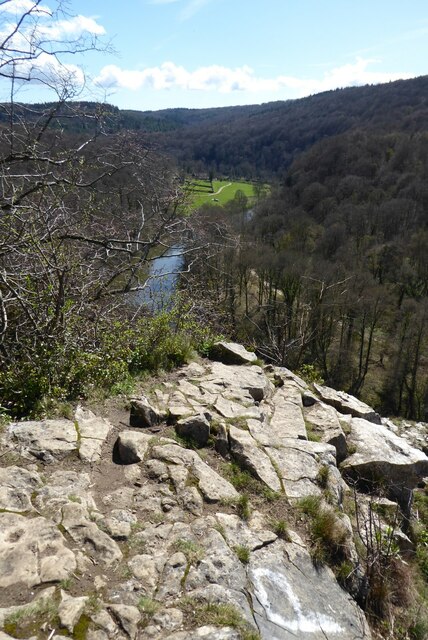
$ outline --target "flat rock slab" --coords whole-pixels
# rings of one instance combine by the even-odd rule
[[[42,517],[28,518],[17,514],[7,513],[0,513],[0,587],[5,588],[21,583],[31,587],[45,583],[59,581],[67,578],[76,568],[76,560],[73,552],[65,546],[64,538],[56,526],[51,522]]]
[[[254,406],[249,406],[247,407],[231,400],[226,399],[221,396],[219,396],[214,406],[215,410],[223,417],[227,419],[247,419],[245,418],[262,419],[262,414],[258,407]]]
[[[337,458],[338,464],[347,457],[347,442],[339,420],[337,412],[333,407],[321,402],[316,403],[305,407],[303,411],[304,418],[307,424],[311,426],[314,433],[320,441],[328,443],[335,447],[337,454]]]
[[[370,639],[371,635],[362,612],[348,594],[340,588],[330,568],[315,569],[308,553],[299,545],[279,541],[250,555],[249,576],[252,586],[251,592],[255,617],[262,640],[296,640],[322,640],[336,638],[340,640],[355,640]]]
[[[413,447],[402,438],[396,435],[383,425],[376,425],[365,420],[353,418],[350,424],[351,431],[348,441],[355,449],[355,453],[345,460],[341,466],[342,472],[348,480],[359,480],[379,483],[385,487],[394,490],[394,487],[410,490],[416,486],[421,478],[428,476],[428,457],[421,451]]]
[[[252,529],[246,524],[242,520],[239,516],[231,514],[217,513],[216,518],[221,526],[227,542],[230,546],[239,545],[247,547],[250,551],[254,551],[262,547],[275,541],[278,537],[273,532],[265,529]]]
[[[240,632],[230,627],[219,627],[211,625],[207,626],[204,626],[197,629],[176,632],[166,636],[163,636],[164,640],[239,640],[243,637]]]
[[[223,393],[234,389],[244,393],[253,400],[260,401],[270,396],[274,389],[273,385],[264,373],[261,367],[255,365],[243,367],[242,366],[226,365],[219,362],[213,362],[210,367],[210,373],[205,375],[201,380],[202,383],[210,382],[213,385],[211,389]]]
[[[41,479],[38,473],[14,466],[4,468],[0,468],[0,509],[3,510],[17,512],[25,512],[33,509],[31,498],[35,490],[41,487],[42,483]]]
[[[272,399],[273,413],[270,422],[270,428],[273,432],[276,440],[280,441],[285,438],[302,439],[307,440],[306,429],[302,411],[302,403],[298,404],[295,393],[290,393],[289,389],[282,387],[274,394]]]
[[[9,427],[8,432],[11,437],[21,448],[22,454],[29,454],[48,463],[63,459],[72,453],[78,450],[78,434],[74,422],[66,419],[59,419],[57,420],[32,421],[17,423],[12,423]]]
[[[101,457],[102,448],[113,426],[108,421],[96,416],[91,411],[85,410],[79,406],[75,413],[75,418],[80,439],[79,448],[79,458],[84,462],[97,462]]]
[[[170,445],[154,446],[152,452],[152,456],[165,462],[184,466],[197,478],[199,488],[204,497],[207,502],[217,502],[224,499],[237,499],[239,494],[230,483],[218,474],[205,463],[201,459],[197,453],[193,451],[185,449],[175,444]]]
[[[90,551],[96,555],[97,560],[101,560],[105,565],[110,565],[121,559],[122,553],[119,547],[115,541],[97,527],[96,523],[90,520],[87,510],[79,504],[73,503],[68,503],[62,509],[63,520],[61,524],[74,541],[81,545],[86,545]]]
[[[232,426],[230,426],[229,433],[230,450],[232,457],[236,459],[240,465],[249,470],[251,474],[268,486],[271,489],[276,492],[281,492],[281,482],[269,457],[262,448],[259,447],[257,441],[253,438],[249,432]]]
[[[210,358],[224,363],[225,364],[235,364],[239,365],[252,363],[258,359],[255,353],[247,351],[242,345],[236,343],[224,342],[221,341],[214,344],[210,351]]]
[[[320,494],[320,488],[317,481],[318,475],[320,470],[323,465],[330,465],[333,469],[335,466],[335,448],[328,444],[306,441],[290,441],[289,447],[268,448],[269,456],[275,464],[281,477],[284,490],[288,498],[293,499],[298,499],[310,495]]]
[[[376,413],[372,407],[352,396],[342,391],[337,391],[332,388],[314,383],[314,387],[323,401],[327,404],[332,406],[341,413],[346,414],[350,414],[354,417],[358,418],[362,418],[375,424],[381,424],[381,418],[378,413]]]

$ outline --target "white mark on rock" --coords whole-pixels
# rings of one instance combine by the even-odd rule
[[[321,629],[326,633],[340,634],[345,630],[333,619],[321,613],[308,611],[303,613],[301,604],[299,599],[293,591],[291,585],[284,575],[265,568],[258,568],[253,571],[255,594],[260,603],[265,611],[267,619],[282,628],[291,632],[316,633]],[[287,620],[279,613],[273,609],[264,580],[284,593],[288,599],[295,614],[295,618],[291,620]]]

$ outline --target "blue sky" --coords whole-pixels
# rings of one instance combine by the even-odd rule
[[[428,74],[428,0],[418,0],[316,0],[70,0],[69,7],[73,13],[80,16],[80,28],[112,41],[117,54],[89,53],[71,63],[80,65],[87,75],[86,96],[97,96],[122,108],[143,109],[158,109],[170,107],[205,107],[256,103],[300,97],[339,87],[380,82]],[[22,94],[22,100],[41,99],[40,89],[26,89]],[[10,0],[18,5],[31,0]]]

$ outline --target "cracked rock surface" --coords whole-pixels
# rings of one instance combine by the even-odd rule
[[[428,458],[389,429],[360,418],[348,418],[348,430],[342,430],[344,406],[337,410],[324,392],[310,391],[302,380],[284,368],[259,367],[242,347],[223,345],[216,353],[217,362],[205,361],[188,365],[166,380],[131,401],[150,417],[133,428],[124,424],[123,415],[99,416],[79,406],[74,420],[45,420],[11,424],[2,436],[0,466],[0,638],[87,638],[91,640],[210,640],[256,638],[264,640],[309,639],[355,639],[371,637],[365,617],[353,599],[338,584],[331,569],[314,567],[306,540],[293,529],[284,534],[276,522],[279,504],[290,513],[299,498],[329,495],[330,508],[341,509],[347,487],[336,464],[340,461],[348,477],[357,477],[362,464],[366,475],[371,464],[396,481],[397,464],[412,484],[428,473]],[[376,428],[386,430],[390,436],[382,448],[378,445]],[[316,442],[308,439],[307,424],[319,435]],[[343,515],[342,526],[351,529],[350,521]]]

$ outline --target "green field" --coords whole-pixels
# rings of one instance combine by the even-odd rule
[[[254,187],[253,183],[247,182],[234,182],[226,180],[213,180],[213,188],[208,180],[194,180],[186,182],[186,191],[188,195],[189,208],[196,209],[206,203],[210,203],[216,205],[223,205],[234,199],[237,191],[242,191],[248,199],[248,204],[251,205],[255,200]]]

